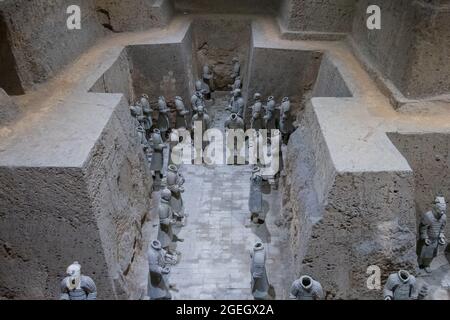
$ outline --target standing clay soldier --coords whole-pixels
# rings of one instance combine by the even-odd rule
[[[146,133],[146,137],[149,137],[151,133],[151,129],[153,125],[152,116],[153,111],[150,105],[148,96],[146,94],[142,94],[140,98],[140,99],[139,103],[142,108],[143,116],[143,121],[142,125]]]
[[[161,136],[163,140],[166,138],[167,131],[169,131],[170,127],[169,114],[170,110],[167,105],[165,98],[161,96],[158,100],[158,104],[159,110],[158,108],[159,113],[158,118],[158,128],[160,132]]]
[[[170,189],[171,195],[170,204],[172,211],[173,209],[174,218],[184,226],[186,216],[184,204],[182,196],[184,189],[183,185],[185,181],[184,177],[182,175],[179,171],[177,166],[172,164],[168,166],[167,181],[167,187],[169,191]]]
[[[254,103],[252,107],[251,108],[252,111],[251,128],[257,131],[258,131],[264,127],[264,123],[262,115],[262,107],[261,96],[259,93],[255,93],[254,98]]]
[[[175,97],[176,115],[176,129],[184,128],[188,130],[188,126],[187,117],[189,113],[189,112],[185,107],[185,106],[181,97],[177,96]]]
[[[208,84],[200,80],[197,80],[195,84],[196,90],[196,92],[201,92],[203,96],[204,99],[209,100],[211,99],[211,92],[209,87]]]
[[[210,119],[209,115],[205,113],[205,111],[204,106],[200,105],[199,105],[197,109],[197,113],[192,117],[192,128],[195,129],[198,125],[200,121],[202,125],[202,137],[204,133],[204,132],[210,128]]]
[[[270,286],[268,280],[265,263],[266,261],[266,253],[264,245],[259,242],[254,245],[251,255],[252,262],[251,263],[251,286],[252,294],[255,300],[264,300],[268,298],[269,294],[269,290]]]
[[[203,95],[201,91],[196,91],[192,97],[191,100],[191,106],[194,114],[197,113],[198,108],[201,106],[203,106],[205,113],[205,103]]]
[[[144,127],[144,117],[143,110],[140,104],[139,103],[135,103],[137,104],[133,106],[130,106],[130,111],[131,115],[135,118],[136,122],[136,126],[140,126]]]
[[[266,114],[265,112],[264,121],[265,129],[267,129],[269,134],[270,134],[270,130],[276,129],[275,120],[275,104],[276,104],[273,96],[270,96],[267,101],[267,104],[265,108]]]
[[[171,295],[169,291],[170,286],[169,283],[168,276],[170,272],[170,268],[166,266],[165,257],[166,253],[164,249],[162,249],[161,243],[157,240],[152,241],[152,242],[148,252],[149,276],[148,283],[148,295],[151,300],[167,300],[171,299]]]
[[[249,202],[249,210],[251,214],[250,218],[251,222],[261,224],[265,223],[265,217],[263,212],[262,203],[262,178],[260,172],[260,168],[256,166],[253,169],[251,178],[250,179],[251,183],[250,187]]]
[[[235,79],[234,83],[231,85],[228,86],[231,88],[231,92],[232,92],[237,89],[241,89],[242,87],[241,77],[239,76],[238,75]]]
[[[234,83],[236,79],[239,75],[240,77],[240,63],[238,58],[236,57],[235,56],[232,60],[233,65],[232,74],[231,72],[231,77],[233,80]]]
[[[164,143],[161,136],[159,129],[154,129],[154,131],[152,135],[151,143],[150,147],[151,147],[153,151],[152,156],[150,168],[150,170],[154,171],[153,177],[156,178],[157,174],[158,174],[158,176],[161,180],[163,176],[162,171],[163,171],[164,159],[164,150],[167,146]]]
[[[282,134],[283,141],[285,144],[288,142],[289,136],[292,131],[292,120],[290,114],[290,101],[288,97],[284,97],[286,98],[283,98],[282,103],[280,107],[280,121],[279,125],[280,131]]]
[[[159,221],[158,240],[161,244],[161,246],[166,252],[166,261],[174,262],[176,259],[174,256],[175,251],[173,242],[174,238],[173,230],[172,226],[177,222],[173,218],[173,212],[170,203],[171,197],[171,193],[169,189],[165,189],[161,191],[161,196],[159,208]]]
[[[416,282],[416,278],[404,270],[400,270],[400,271],[389,276],[384,288],[384,300],[417,300],[418,296],[418,287]]]
[[[446,203],[444,197],[436,197],[432,210],[427,212],[422,215],[419,227],[419,235],[420,237],[417,244],[417,251],[419,268],[424,269],[427,273],[431,273],[430,265],[433,259],[437,256],[439,247],[445,245],[446,241],[444,233],[447,218],[446,213]]]
[[[139,125],[136,130],[137,130],[138,138],[139,144],[140,142],[142,149],[143,147],[144,152],[146,152],[148,148],[148,141],[146,137],[146,133],[144,129],[141,125]]]
[[[214,90],[213,83],[213,74],[210,70],[209,66],[208,65],[204,65],[202,75],[203,81],[208,87],[210,91],[210,92]],[[207,100],[211,99],[207,97],[206,97]]]
[[[243,119],[236,114],[237,113],[232,113],[229,118],[225,121],[225,128],[228,129],[233,129],[235,130],[240,129],[244,130],[244,123]]]
[[[305,276],[300,277],[300,279],[294,281],[291,287],[290,298],[296,300],[321,300],[324,298],[323,291],[321,284],[309,276],[305,275]]]
[[[81,265],[77,262],[75,262],[68,267],[66,272],[68,276],[62,280],[61,285],[61,293],[60,300],[96,300],[97,296],[97,291],[96,286],[93,280],[89,277],[81,274]]]
[[[238,115],[238,116],[242,118],[243,117],[244,107],[244,101],[241,95],[241,89],[237,89],[233,91],[233,95],[230,100],[228,107],[226,107],[226,111],[227,110]]]
[[[243,139],[237,139],[236,144],[234,139],[236,132],[230,132],[226,131],[227,155],[227,164],[236,164],[234,160],[236,154],[237,158],[237,164],[245,164],[245,152],[244,143],[245,143]],[[238,116],[237,114],[233,113],[225,122],[225,128],[229,130],[244,130],[244,123],[243,119]]]

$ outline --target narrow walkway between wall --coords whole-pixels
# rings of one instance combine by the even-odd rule
[[[189,215],[186,226],[177,235],[185,241],[178,244],[177,250],[182,253],[180,262],[171,269],[170,282],[176,285],[178,291],[173,293],[173,299],[253,299],[250,287],[250,250],[258,240],[266,244],[268,278],[275,291],[276,299],[283,299],[289,288],[285,285],[292,279],[283,279],[285,276],[281,251],[283,247],[285,232],[274,224],[279,214],[277,190],[269,190],[269,194],[264,194],[264,204],[268,213],[266,224],[258,226],[245,227],[246,220],[249,219],[248,202],[250,184],[251,166],[247,165],[237,166],[218,165],[214,166],[183,165],[181,170],[186,180],[184,198],[186,211]],[[223,129],[225,121],[229,114],[225,109],[227,101],[226,97],[217,100],[214,106],[207,109],[214,120],[214,127]]]

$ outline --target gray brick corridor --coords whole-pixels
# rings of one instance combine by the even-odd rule
[[[268,259],[267,263],[269,278],[275,290],[277,299],[282,298],[286,291],[286,284],[283,284],[283,268],[280,249],[284,245],[282,236],[285,232],[273,224],[279,212],[278,208],[274,207],[276,201],[269,207],[272,197],[276,200],[277,194],[273,191],[263,196],[268,210],[270,210],[266,226],[246,228],[245,223],[249,216],[248,205],[249,182],[251,170],[251,166],[206,166],[184,165],[182,171],[186,179],[184,196],[186,209],[189,214],[186,226],[180,230],[178,236],[186,240],[176,248],[182,253],[180,262],[172,268],[171,277],[171,282],[175,284],[178,292],[173,292],[174,299],[252,299],[250,288],[250,249],[256,241],[262,241],[268,245]],[[214,115],[214,126],[221,129],[228,113],[222,111],[226,102],[220,100],[221,106],[212,107],[209,115]]]

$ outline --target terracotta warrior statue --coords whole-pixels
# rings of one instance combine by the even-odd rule
[[[146,137],[149,137],[151,134],[151,129],[153,125],[152,117],[153,111],[150,105],[148,95],[144,94],[142,94],[138,103],[142,107],[143,117],[143,121],[142,125],[146,133]]]
[[[251,105],[252,115],[251,124],[251,128],[257,131],[264,128],[264,122],[262,114],[263,112],[262,108],[261,96],[259,93],[255,93],[254,98],[254,103],[252,107]]]
[[[161,244],[157,239],[151,243],[148,253],[149,274],[148,281],[148,295],[151,300],[166,300],[171,299],[170,288],[168,276],[170,272],[170,268],[166,264],[166,258],[165,260],[166,253]]]
[[[226,108],[226,110],[227,110],[238,115],[239,117],[243,118],[244,108],[244,101],[241,94],[241,89],[237,89],[233,91],[233,95],[230,100],[229,104]]]
[[[446,245],[446,239],[444,233],[447,218],[446,213],[446,202],[444,197],[436,197],[432,210],[427,212],[422,215],[419,227],[419,239],[417,245],[417,251],[419,267],[429,273],[431,272],[430,266],[432,261],[438,254],[439,247]]]
[[[196,91],[193,95],[191,99],[191,105],[193,113],[196,114],[198,110],[198,109],[201,105],[203,108],[203,112],[206,112],[206,107],[204,97],[202,92],[200,91]]]
[[[262,179],[260,169],[259,167],[255,166],[252,171],[252,175],[250,179],[251,185],[250,184],[249,205],[249,210],[251,214],[250,218],[251,222],[259,224],[263,224],[265,221],[265,215],[263,211],[262,202]]]
[[[240,68],[241,68],[239,60],[237,57],[233,57],[232,61],[233,67],[231,75],[230,75],[234,82],[239,75],[240,77]]]
[[[266,300],[269,296],[269,290],[270,286],[268,280],[265,263],[266,261],[266,253],[264,245],[259,242],[254,245],[251,255],[252,262],[251,263],[251,286],[252,294],[255,300]]]
[[[182,195],[185,191],[183,186],[185,181],[184,177],[179,171],[178,167],[173,164],[168,166],[167,181],[167,187],[171,192],[171,197],[170,201],[171,209],[173,210],[174,218],[183,225],[185,225],[185,219],[187,216],[184,205]]]
[[[184,104],[183,100],[180,96],[176,96],[175,98],[176,114],[176,124],[175,128],[178,129],[182,128],[189,129],[188,125],[188,121],[187,119],[189,112],[186,108]]]
[[[75,262],[68,267],[66,272],[68,276],[62,280],[61,285],[61,293],[60,300],[96,300],[97,296],[97,291],[96,286],[93,280],[89,277],[81,274],[81,265],[77,262]]]
[[[264,124],[266,129],[268,130],[268,134],[270,134],[270,130],[276,129],[275,108],[275,104],[276,106],[275,100],[273,96],[270,96],[267,101],[265,108]]]
[[[320,283],[309,276],[305,275],[294,281],[291,287],[290,296],[291,299],[300,300],[323,300],[324,296],[322,287]]]
[[[384,288],[384,300],[416,300],[419,293],[415,277],[411,275],[406,270],[400,270],[399,272],[391,274],[388,278]]]
[[[150,169],[154,172],[153,176],[155,179],[157,175],[161,180],[163,176],[164,154],[164,149],[168,147],[163,141],[159,129],[155,129],[152,135],[151,142],[150,146],[153,151],[151,161]]]
[[[158,100],[158,109],[159,113],[158,118],[157,124],[158,122],[158,128],[162,137],[163,141],[166,139],[166,133],[169,131],[170,127],[169,113],[170,111],[169,107],[168,107],[165,99],[162,95]]]
[[[158,240],[161,244],[161,246],[166,252],[166,262],[171,263],[176,263],[176,253],[174,240],[173,225],[177,222],[174,218],[173,212],[172,208],[170,204],[171,196],[171,192],[167,189],[163,189],[161,192],[161,197],[159,207],[159,221]]]
[[[279,128],[282,135],[283,141],[286,145],[287,143],[290,135],[292,131],[292,119],[290,113],[290,101],[288,97],[284,97],[282,101],[282,103],[280,107],[280,117]]]

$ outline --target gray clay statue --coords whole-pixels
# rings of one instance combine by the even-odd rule
[[[288,97],[284,97],[286,98],[283,98],[282,103],[280,107],[280,119],[279,128],[281,133],[283,137],[283,142],[287,143],[290,133],[291,135],[292,129],[292,121],[290,113],[290,101]]]
[[[158,110],[159,114],[158,115],[158,119],[157,124],[158,122],[158,128],[160,132],[162,139],[165,139],[166,133],[170,128],[169,114],[170,110],[167,105],[165,98],[161,96],[158,100]]]
[[[193,112],[193,113],[197,113],[199,107],[202,106],[204,109],[204,113],[205,111],[205,102],[204,97],[201,91],[196,91],[193,95],[191,99],[191,105]]]
[[[182,129],[180,128],[188,129],[188,124],[187,117],[189,113],[185,106],[182,98],[178,96],[175,97],[176,115],[176,129]]]
[[[265,129],[267,129],[269,134],[270,134],[270,130],[276,129],[275,109],[275,104],[276,104],[273,96],[270,96],[267,101],[267,105],[265,106],[265,110],[264,121]]]
[[[167,188],[171,191],[171,195],[170,204],[173,211],[174,217],[177,221],[181,222],[184,226],[184,221],[187,215],[185,212],[184,201],[183,203],[182,193],[184,193],[184,189],[183,185],[185,181],[184,177],[179,171],[178,167],[173,164],[168,166],[167,179]]]
[[[166,264],[165,259],[166,253],[161,244],[157,239],[151,243],[148,253],[149,274],[148,285],[148,295],[151,300],[166,300],[171,299],[170,288],[168,276],[170,272],[170,268]]]
[[[400,271],[389,276],[384,288],[383,294],[385,300],[416,300],[418,297],[418,289],[415,276],[410,275],[406,270],[400,270]]]
[[[174,246],[173,242],[174,236],[172,227],[176,222],[173,217],[173,213],[172,208],[170,204],[171,196],[171,192],[167,189],[163,189],[161,192],[161,197],[159,207],[159,221],[158,240],[161,244],[161,247],[170,255],[174,250]]]
[[[262,112],[263,114],[263,109],[261,100],[261,96],[259,93],[255,93],[254,98],[254,103],[252,107],[251,108],[252,111],[251,128],[257,131],[264,128],[264,124],[263,117]]]
[[[233,84],[228,86],[231,88],[231,92],[232,92],[237,89],[241,89],[242,87],[242,83],[240,75],[239,77],[238,75],[235,79]]]
[[[269,295],[269,290],[270,286],[268,280],[265,263],[266,263],[266,253],[264,245],[259,242],[254,245],[253,250],[251,254],[251,286],[252,294],[255,300],[263,300],[268,299]]]
[[[204,133],[204,132],[209,129],[211,124],[209,115],[205,112],[205,109],[203,105],[199,105],[196,113],[192,118],[192,127],[195,132],[195,129],[201,121],[202,127],[202,137]]]
[[[239,60],[237,57],[234,57],[232,60],[233,67],[232,68],[231,78],[233,79],[233,83],[237,77],[240,76],[240,68],[241,68]]]
[[[323,290],[321,284],[309,276],[305,275],[294,281],[291,287],[290,294],[290,298],[296,300],[322,300],[324,297]]]
[[[77,262],[75,262],[68,267],[66,272],[68,276],[62,280],[61,285],[61,293],[60,300],[96,300],[97,296],[97,291],[96,286],[91,277],[85,276],[81,274],[81,265]]]
[[[436,197],[432,210],[427,212],[422,215],[419,227],[419,239],[417,245],[417,251],[419,267],[429,273],[431,272],[430,265],[432,261],[437,255],[440,246],[444,246],[446,243],[444,232],[447,218],[446,213],[446,203],[444,197]]]
[[[139,103],[142,108],[143,116],[143,120],[142,125],[146,133],[146,136],[149,136],[151,133],[151,129],[153,125],[152,117],[153,111],[150,105],[148,96],[146,94],[142,94],[140,98]]]
[[[242,118],[237,115],[237,114],[234,113],[230,115],[230,116],[225,122],[225,128],[228,129],[233,129],[235,130],[240,129],[244,130],[244,122]]]
[[[250,220],[255,223],[263,224],[265,221],[265,216],[263,211],[262,202],[262,179],[260,169],[259,167],[255,166],[252,171],[252,175],[250,179],[250,183],[249,206],[249,210],[251,215]]]
[[[243,117],[244,109],[244,101],[241,94],[241,90],[237,89],[233,91],[233,95],[230,100],[229,104],[226,108],[226,110],[227,110],[238,115],[238,116],[242,118]]]
[[[159,174],[161,178],[162,176],[162,172],[164,161],[164,150],[167,146],[163,141],[159,129],[154,129],[154,131],[152,135],[151,142],[150,146],[153,151],[151,161],[150,170],[154,171],[154,175]]]

